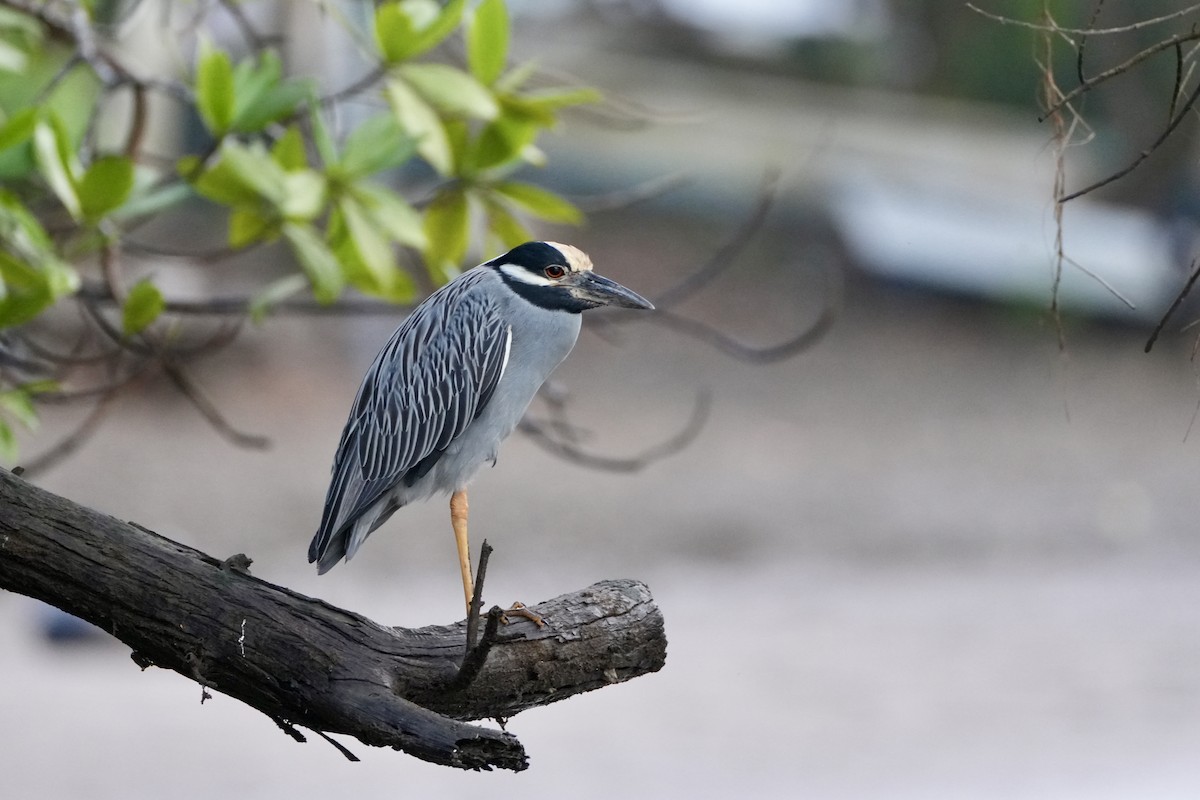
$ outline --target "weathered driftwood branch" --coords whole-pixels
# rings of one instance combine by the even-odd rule
[[[465,623],[416,629],[388,628],[348,611],[262,581],[225,562],[37,488],[0,469],[0,588],[36,597],[93,623],[130,646],[137,664],[171,669],[264,712],[288,732],[295,724],[321,732],[349,734],[370,745],[393,747],[434,763],[472,769],[525,769],[528,760],[519,741],[509,733],[467,724],[464,720],[501,717],[660,669],[666,656],[663,620],[645,585],[631,580],[606,581],[530,608],[546,621],[544,629],[518,617],[492,643],[481,671],[465,686],[455,680],[465,652]]]

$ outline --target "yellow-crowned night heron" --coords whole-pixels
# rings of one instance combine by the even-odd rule
[[[451,492],[450,509],[468,612],[472,601],[472,574],[467,533],[467,483],[484,462],[495,462],[498,446],[515,428],[542,383],[572,349],[581,326],[580,312],[602,306],[651,309],[653,304],[626,288],[593,272],[589,257],[575,247],[551,242],[529,242],[466,272],[431,295],[401,324],[377,356],[363,379],[337,450],[320,527],[310,545],[308,558],[324,574],[343,558],[350,559],[369,535],[401,507],[440,492]]]

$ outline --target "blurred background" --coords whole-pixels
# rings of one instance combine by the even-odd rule
[[[903,0],[605,0],[514,3],[515,54],[605,90],[609,103],[573,117],[545,145],[550,165],[536,178],[594,210],[584,228],[540,231],[588,251],[601,272],[652,298],[711,257],[753,213],[768,169],[780,170],[778,197],[763,227],[729,270],[684,310],[747,344],[770,345],[806,329],[830,302],[841,306],[834,329],[810,350],[780,363],[749,364],[653,323],[585,335],[554,379],[589,450],[621,457],[681,428],[701,392],[712,398],[709,422],[689,449],[632,474],[606,473],[558,459],[517,435],[472,486],[472,538],[494,544],[487,601],[539,601],[612,576],[646,580],[665,615],[669,649],[663,672],[516,717],[510,724],[532,756],[525,774],[465,774],[347,742],[364,763],[352,766],[320,740],[298,746],[264,717],[219,694],[201,706],[199,686],[170,672],[137,670],[114,639],[69,636],[63,621],[25,597],[0,595],[0,704],[6,796],[53,798],[410,796],[462,797],[1185,798],[1200,796],[1200,545],[1196,533],[1199,444],[1191,427],[1200,400],[1185,307],[1149,355],[1144,341],[1186,279],[1194,249],[1194,133],[1185,127],[1127,179],[1065,207],[1064,247],[1070,258],[1061,285],[1063,348],[1049,310],[1055,262],[1053,129],[1039,120],[1038,33],[984,17],[960,2]],[[439,500],[402,510],[353,561],[318,579],[305,559],[341,426],[363,370],[402,316],[276,317],[196,372],[227,418],[273,443],[265,452],[232,448],[166,385],[122,401],[87,446],[38,480],[46,488],[219,556],[247,552],[256,575],[397,626],[457,620],[462,602],[445,506]],[[1067,152],[1068,190],[1117,171],[1158,136],[1170,106],[1172,64],[1155,61],[1081,104],[1095,140]],[[1050,2],[1062,25],[1115,27],[1176,10],[1176,3],[1087,7]],[[1086,41],[1097,72],[1171,33],[1153,27]],[[310,22],[295,24],[292,54],[337,77],[337,58]],[[52,414],[30,454],[78,421],[70,409]],[[989,10],[1037,21],[1042,2],[987,3]],[[669,179],[673,188],[634,205],[608,201]],[[1076,54],[1064,47],[1053,58],[1067,82]]]

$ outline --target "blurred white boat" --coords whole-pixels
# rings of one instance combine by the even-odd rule
[[[828,208],[835,231],[856,266],[882,278],[1000,301],[1049,305],[1056,277],[1056,227],[1052,204],[1047,197],[992,193],[985,184],[975,190],[941,181],[934,182],[873,172],[847,175],[828,190]],[[1139,321],[1158,320],[1186,280],[1186,267],[1174,250],[1169,226],[1148,212],[1082,199],[1066,203],[1063,214],[1063,260],[1057,300],[1064,311]]]

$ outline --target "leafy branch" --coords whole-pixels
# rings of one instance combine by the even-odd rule
[[[483,0],[470,10],[464,0],[392,0],[373,5],[365,15],[327,15],[362,46],[364,79],[324,95],[313,78],[288,73],[276,39],[255,29],[242,4],[224,2],[191,9],[187,36],[162,36],[157,53],[134,49],[125,30],[139,3],[122,18],[108,16],[109,3],[0,0],[0,226],[0,328],[11,361],[55,305],[72,298],[87,310],[73,328],[58,318],[44,326],[76,357],[105,360],[103,383],[117,390],[149,360],[180,386],[193,384],[182,371],[189,357],[187,325],[172,314],[160,287],[161,262],[147,275],[149,252],[133,234],[149,220],[214,210],[226,220],[223,245],[193,254],[196,262],[229,260],[255,248],[278,243],[290,253],[294,269],[263,278],[246,311],[257,322],[304,293],[323,306],[335,303],[349,286],[368,297],[405,305],[458,272],[479,223],[484,251],[493,254],[530,239],[531,220],[577,224],[581,212],[560,196],[514,177],[520,169],[545,163],[536,141],[568,108],[600,99],[595,90],[574,86],[530,88],[534,66],[508,63],[509,19],[504,0]],[[0,406],[0,440],[9,459],[15,452],[14,424],[34,425],[31,398],[41,393],[43,374],[30,381],[0,359],[0,397],[15,398]],[[176,140],[149,131],[164,119],[196,120],[200,129]],[[50,358],[54,379],[87,382],[98,371]],[[344,104],[370,94],[386,101],[366,116],[348,114]],[[231,18],[242,40],[222,43],[216,34],[221,14]],[[83,288],[98,285],[118,304],[114,317]],[[182,64],[176,74],[145,76],[140,63]],[[452,60],[456,32],[466,52],[465,65]]]

